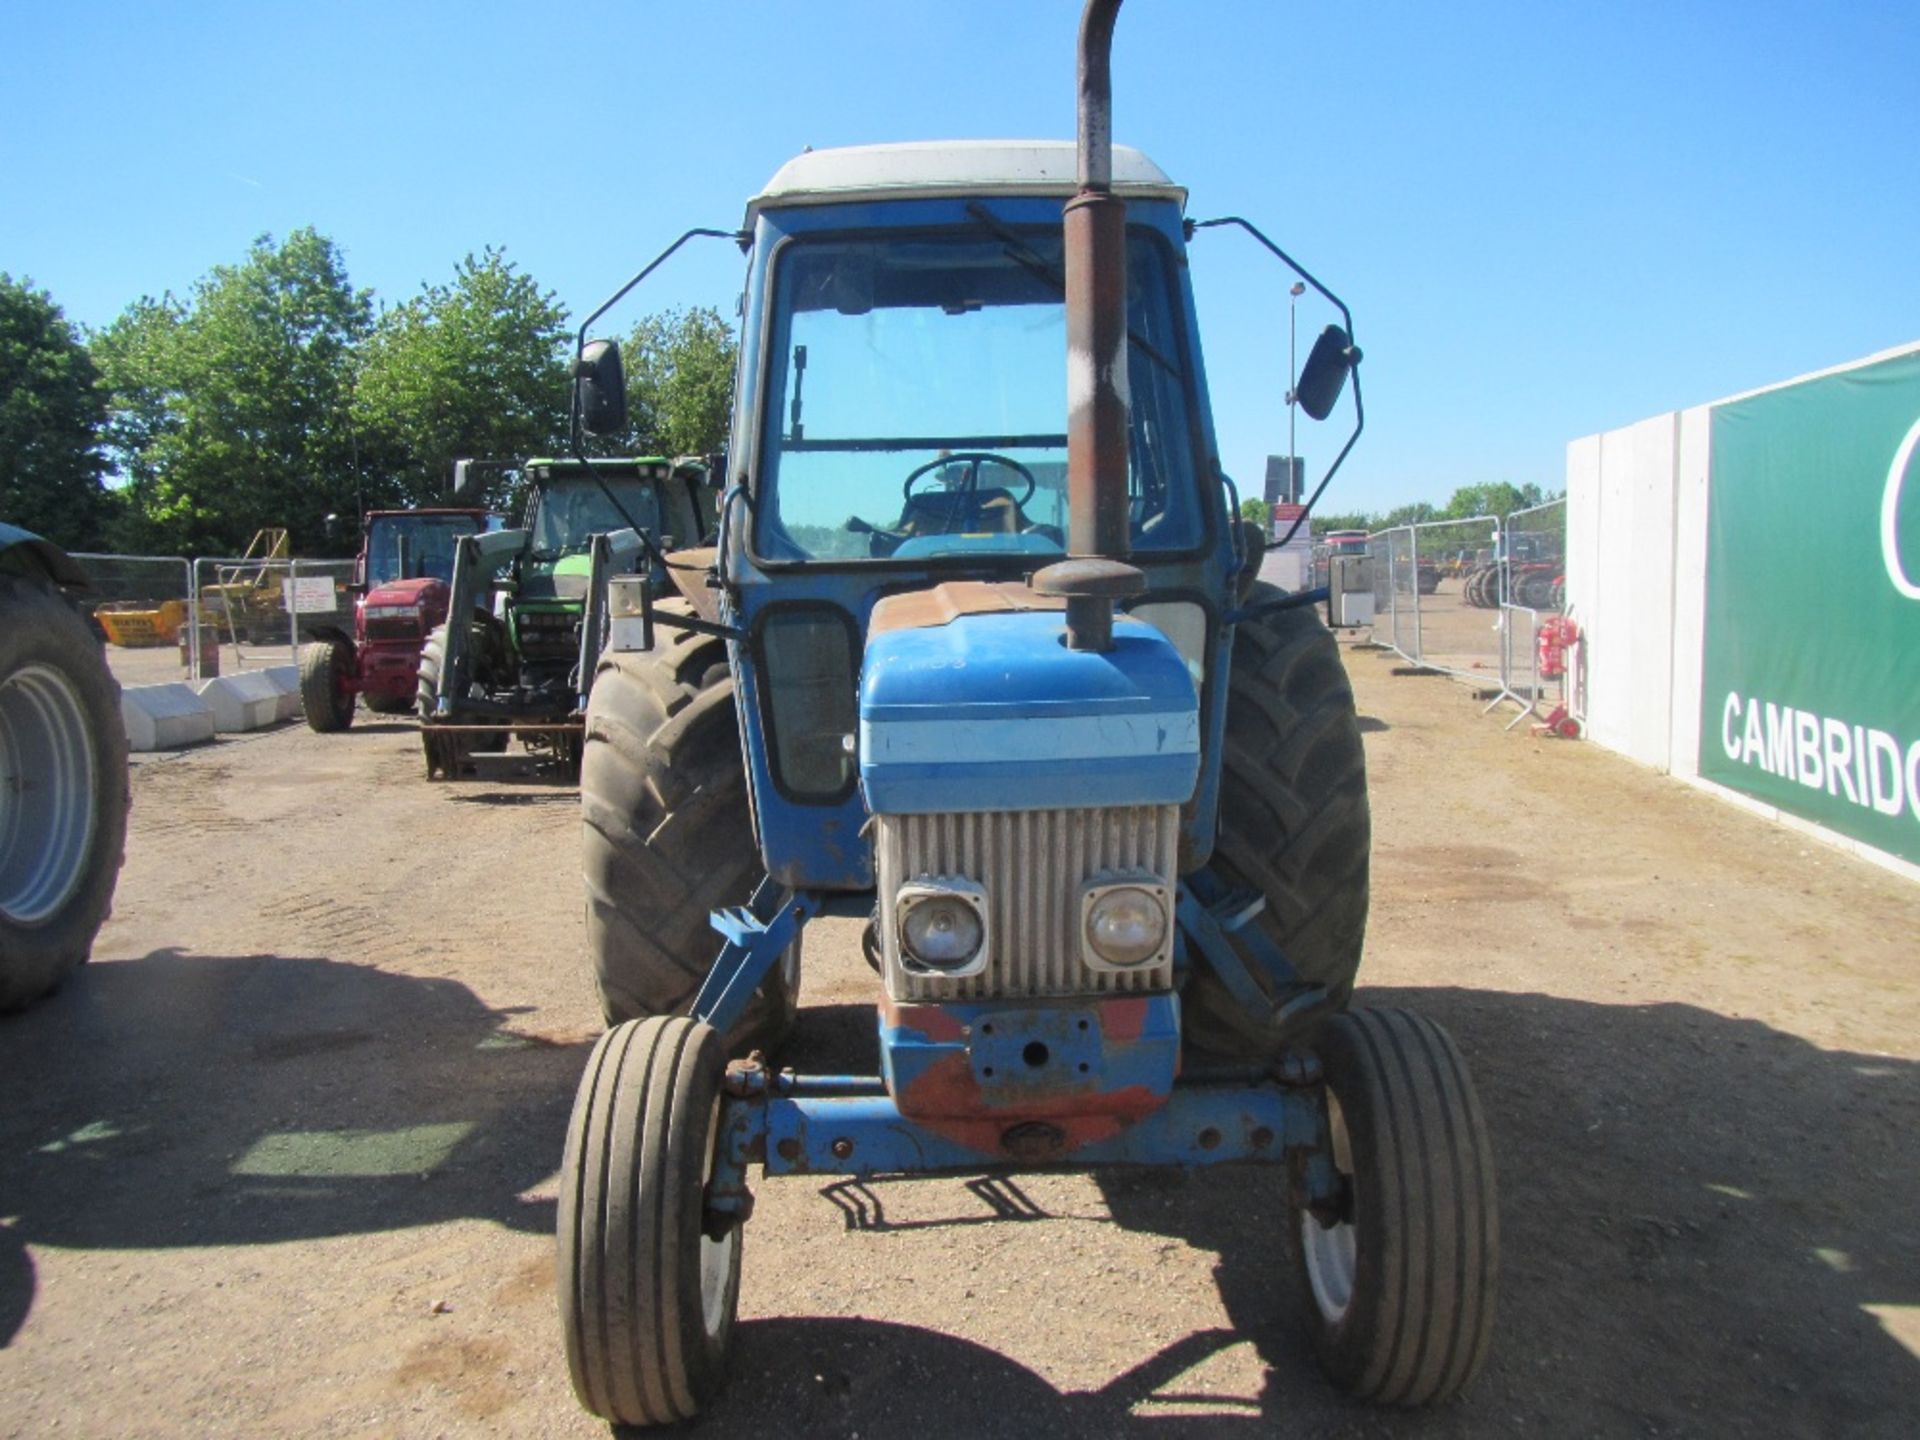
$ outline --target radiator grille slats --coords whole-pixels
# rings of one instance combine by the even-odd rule
[[[1171,963],[1123,974],[1095,971],[1080,962],[1078,936],[1080,888],[1093,875],[1120,870],[1146,871],[1171,884],[1177,862],[1178,806],[878,816],[876,837],[879,866],[880,927],[889,993],[903,1001],[965,1000],[1153,992],[1172,988]],[[983,974],[956,979],[907,972],[902,966],[893,899],[902,884],[919,877],[958,875],[980,883],[988,892],[991,959]]]

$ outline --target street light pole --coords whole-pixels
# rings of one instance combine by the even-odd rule
[[[1303,476],[1300,470],[1296,444],[1297,414],[1297,302],[1305,288],[1304,283],[1296,282],[1290,287],[1289,324],[1289,388],[1287,394],[1287,403],[1289,410],[1289,453],[1290,477],[1295,483],[1297,502],[1299,490],[1303,489]]]

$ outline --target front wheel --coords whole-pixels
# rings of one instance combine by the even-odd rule
[[[556,1277],[563,1333],[573,1386],[584,1408],[617,1425],[661,1425],[691,1419],[721,1388],[736,1317],[741,1268],[741,1226],[709,1221],[704,1200],[719,1142],[724,1048],[715,1029],[684,1017],[658,1017],[621,1024],[603,1035],[590,1056],[572,1112],[561,1173]]]
[[[1343,1193],[1332,1214],[1295,1207],[1296,1250],[1318,1356],[1329,1378],[1343,1390],[1374,1402],[1412,1406],[1446,1401],[1467,1385],[1483,1362],[1492,1325],[1498,1265],[1498,1219],[1493,1160],[1485,1122],[1462,1056],[1443,1028],[1406,1010],[1359,1010],[1333,1017],[1319,1033],[1331,1146]]]
[[[299,657],[301,699],[304,716],[312,730],[323,733],[336,732],[350,727],[354,716],[355,698],[355,658],[352,644],[338,640],[324,640],[303,645]]]

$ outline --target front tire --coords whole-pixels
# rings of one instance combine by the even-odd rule
[[[737,1311],[741,1266],[741,1227],[734,1223],[709,1236],[704,1197],[719,1143],[720,1085],[726,1062],[720,1036],[710,1027],[680,1016],[624,1023],[603,1035],[589,1059],[572,1112],[561,1173],[556,1278],[566,1352],[575,1391],[585,1409],[617,1425],[662,1425],[690,1419],[712,1399],[722,1384]]]
[[[302,709],[310,728],[316,732],[331,733],[350,728],[354,717],[355,697],[355,658],[352,645],[338,640],[323,640],[309,643],[301,648],[299,660]]]
[[[89,957],[92,943],[108,914],[123,855],[129,796],[127,745],[117,686],[86,623],[51,585],[36,578],[0,574],[0,1012],[19,1009],[54,989]]]
[[[446,625],[432,628],[423,646],[417,672],[415,706],[417,717],[424,723],[432,718],[437,700],[439,678],[443,665],[446,646]]]
[[[662,626],[654,650],[603,655],[591,691],[580,779],[589,955],[604,1014],[610,1024],[639,1017],[686,1013],[722,944],[709,922],[713,909],[746,902],[764,874],[752,828],[731,677],[726,672],[723,641]],[[746,1013],[727,1039],[733,1053],[776,1045],[794,1019],[798,990],[799,940],[751,998]]]
[[[1318,1034],[1335,1166],[1346,1185],[1337,1219],[1295,1208],[1296,1255],[1317,1352],[1328,1377],[1343,1390],[1378,1403],[1412,1406],[1443,1402],[1467,1386],[1484,1360],[1493,1321],[1498,1264],[1498,1213],[1492,1152],[1484,1120],[1463,1058],[1443,1028],[1406,1010],[1359,1010],[1331,1018]]]
[[[1344,1007],[1361,960],[1370,900],[1370,816],[1363,745],[1352,691],[1335,641],[1314,609],[1303,607],[1255,617],[1237,627],[1231,660],[1218,834],[1211,867],[1229,887],[1254,890],[1267,901],[1256,922],[1304,980],[1325,986]],[[1188,1043],[1217,1054],[1264,1055],[1277,1044],[1268,1013],[1249,1014],[1204,965],[1197,965],[1183,995],[1184,1029]],[[1281,592],[1263,583],[1255,587],[1248,603],[1279,597]]]

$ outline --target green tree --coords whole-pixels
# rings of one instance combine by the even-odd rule
[[[1425,523],[1439,517],[1439,513],[1433,505],[1424,501],[1405,504],[1387,512],[1374,528],[1384,528]]]
[[[633,452],[674,455],[706,454],[726,447],[737,347],[733,331],[717,310],[707,306],[658,313],[640,320],[624,346]]]
[[[1257,497],[1250,497],[1243,500],[1240,506],[1240,514],[1242,518],[1251,521],[1264,529],[1270,518],[1270,510],[1265,501]]]
[[[126,481],[129,510],[118,543],[187,554],[235,553],[262,527],[285,525],[298,553],[324,547],[326,514],[352,509],[358,485],[354,436],[348,409],[355,349],[372,325],[369,292],[352,290],[337,246],[310,227],[294,231],[282,245],[262,235],[239,265],[217,267],[195,285],[188,304],[169,296],[138,301],[95,339],[95,354],[113,394],[108,450]]]
[[[101,548],[110,501],[101,481],[107,465],[100,448],[107,399],[91,356],[48,293],[0,272],[0,519],[31,529],[73,550]]]
[[[1440,518],[1458,519],[1486,515],[1495,515],[1503,518],[1515,510],[1542,504],[1542,491],[1538,485],[1531,483],[1518,487],[1503,481],[1464,486],[1455,490]]]
[[[352,408],[369,464],[369,501],[423,503],[444,502],[456,458],[514,460],[551,452],[565,444],[567,415],[566,313],[551,291],[546,291],[491,247],[460,262],[451,285],[426,285],[419,296],[382,314],[364,351]]]

